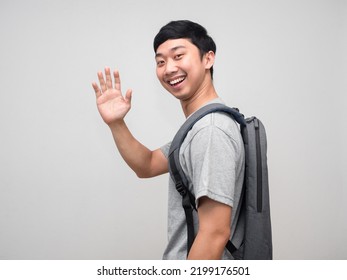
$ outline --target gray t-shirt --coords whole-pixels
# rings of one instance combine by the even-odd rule
[[[218,112],[207,115],[197,122],[192,129],[187,135],[180,149],[180,162],[189,182],[189,188],[195,196],[198,204],[198,199],[204,196],[225,204],[237,209],[240,198],[244,175],[244,148],[238,124],[230,117],[223,113]],[[169,182],[168,213],[168,244],[163,255],[163,259],[186,259],[187,253],[187,230],[185,216],[182,204],[182,198],[175,188],[175,185],[170,177]],[[238,218],[235,214],[239,211],[232,211],[231,232],[231,237]],[[170,143],[164,146],[161,149],[165,156],[168,157]],[[195,230],[197,233],[198,227],[198,217],[195,210],[194,215]],[[226,249],[223,255],[223,259],[234,259]],[[222,103],[218,98],[209,103]]]

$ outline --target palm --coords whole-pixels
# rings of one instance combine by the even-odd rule
[[[93,87],[95,91],[97,100],[97,105],[99,112],[105,123],[110,124],[119,120],[122,120],[131,108],[131,90],[128,90],[124,98],[121,91],[119,74],[116,70],[114,73],[115,86],[113,87],[109,68],[106,68],[105,73],[106,79],[106,83],[101,72],[98,73],[101,90],[96,83],[93,83]]]
[[[97,103],[98,109],[104,121],[108,124],[113,122],[117,120],[123,119],[129,110],[130,108],[130,103],[125,100],[120,92],[114,89],[109,89],[100,96],[97,99]]]

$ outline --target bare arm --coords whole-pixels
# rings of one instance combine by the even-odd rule
[[[129,130],[124,121],[111,125],[110,126],[111,130],[114,140],[119,151],[123,158],[132,170],[136,173],[138,177],[143,178],[147,178],[152,177],[163,174],[168,172],[168,164],[167,160],[161,150],[159,149],[152,151],[150,150],[135,139]]]
[[[197,259],[201,260],[206,259],[221,259],[224,248],[230,236],[231,207],[213,200],[207,197],[202,197],[199,201],[198,213],[199,219],[199,229],[187,259]]]
[[[156,176],[168,172],[168,165],[167,160],[160,149],[152,151],[143,145],[132,135],[124,121],[124,118],[131,108],[131,103],[132,91],[128,90],[124,96],[122,96],[120,79],[118,71],[114,71],[113,75],[114,79],[114,87],[113,84],[110,69],[106,67],[105,72],[106,82],[102,72],[98,72],[98,76],[100,87],[95,83],[92,84],[96,95],[97,106],[100,114],[104,121],[110,128],[116,145],[122,157],[138,176],[142,178]]]

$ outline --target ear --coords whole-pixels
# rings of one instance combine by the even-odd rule
[[[206,69],[210,69],[214,64],[215,58],[215,53],[212,51],[207,52],[204,56],[205,56],[205,67]]]

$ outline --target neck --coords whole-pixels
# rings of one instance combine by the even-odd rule
[[[193,113],[210,101],[216,98],[218,98],[218,96],[214,88],[213,84],[211,84],[206,88],[204,88],[195,94],[190,98],[185,100],[181,100],[181,103],[182,109],[186,118]]]

